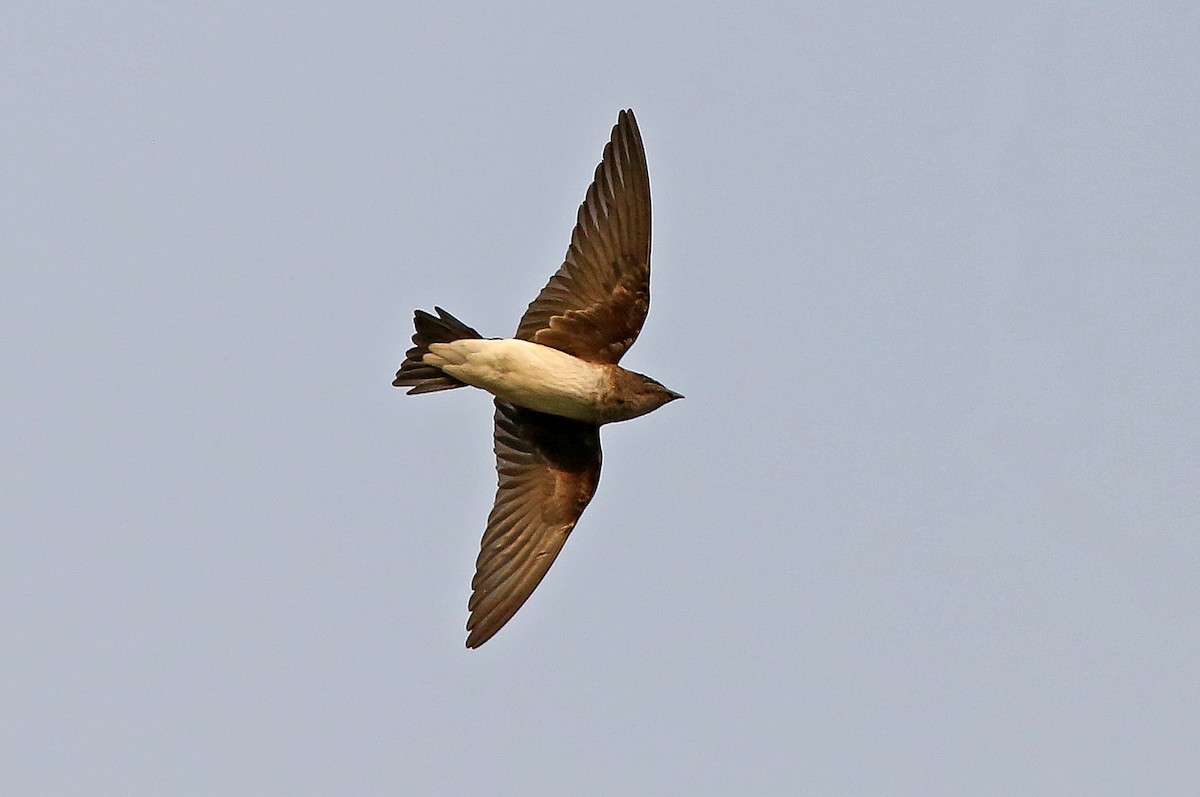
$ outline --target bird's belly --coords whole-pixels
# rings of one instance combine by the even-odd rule
[[[485,390],[502,399],[526,408],[583,421],[599,422],[601,415],[600,399],[607,384],[605,366],[586,361],[547,346],[517,339],[464,339],[449,343],[431,344],[425,362],[468,384]]]

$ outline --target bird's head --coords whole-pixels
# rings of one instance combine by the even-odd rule
[[[657,381],[647,377],[647,385],[644,393],[656,401],[656,407],[661,406],[677,399],[684,399],[683,395],[666,387]]]
[[[625,371],[623,367],[614,387],[619,398],[613,408],[613,420],[628,420],[654,411],[666,403],[679,399],[683,399],[683,395],[669,388],[657,380],[635,371]]]

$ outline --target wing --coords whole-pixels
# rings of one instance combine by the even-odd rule
[[[649,309],[649,292],[651,213],[649,181],[642,141],[632,111],[622,110],[580,210],[564,262],[523,315],[515,337],[547,345],[586,360],[616,364],[638,336]]]
[[[469,608],[467,647],[476,648],[488,640],[512,617],[542,580],[594,493],[598,483],[601,461],[598,426],[529,410],[496,399],[495,442],[499,486],[478,556]]]

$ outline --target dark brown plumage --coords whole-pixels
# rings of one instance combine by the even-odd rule
[[[548,345],[586,360],[616,364],[637,338],[648,313],[651,233],[650,186],[643,145],[632,111],[622,111],[580,210],[564,262],[529,307],[520,321],[516,337]]]
[[[438,307],[436,316],[416,311],[413,344],[393,384],[410,387],[409,393],[433,392],[474,384],[497,394],[494,433],[499,487],[482,541],[470,598],[467,647],[478,647],[494,635],[520,608],[543,578],[595,492],[601,467],[599,424],[638,416],[681,396],[651,379],[616,365],[637,338],[649,309],[650,191],[643,144],[632,111],[621,111],[579,213],[564,262],[524,313],[515,336],[517,341],[484,341],[478,333]],[[542,346],[572,355],[562,363],[562,385],[545,387],[549,398],[585,408],[576,416],[596,420],[592,422],[531,409],[505,397],[540,392],[536,376],[558,361],[538,354]],[[595,377],[597,386],[581,398],[579,386]]]
[[[599,426],[530,410],[496,400],[494,449],[497,461],[498,489],[476,564],[469,609],[467,647],[478,647],[500,629],[526,600],[548,570],[595,491],[599,478],[601,457]]]

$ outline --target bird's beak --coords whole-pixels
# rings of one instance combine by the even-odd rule
[[[670,396],[670,400],[682,399],[685,398],[683,395],[672,390],[668,389],[667,391]]]

